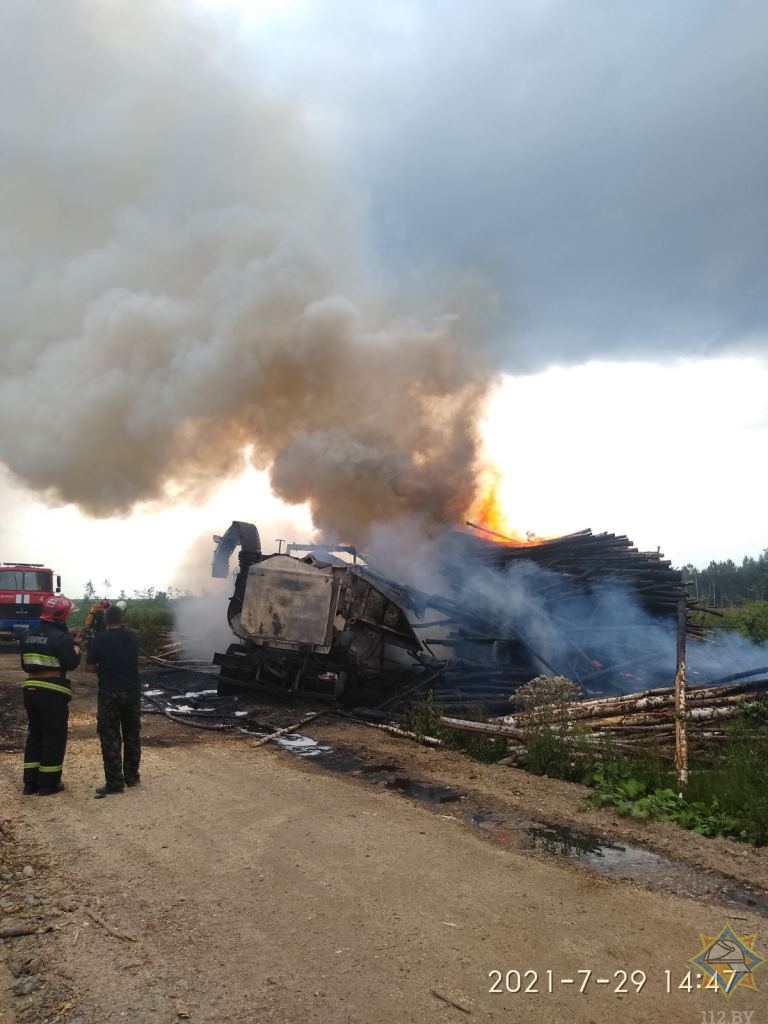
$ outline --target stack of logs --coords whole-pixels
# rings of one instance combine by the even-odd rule
[[[598,581],[610,580],[621,583],[636,594],[651,615],[676,616],[680,597],[686,598],[687,612],[712,612],[689,594],[681,570],[675,568],[658,552],[639,551],[626,536],[606,532],[594,534],[588,529],[564,536],[522,544],[511,542],[504,543],[502,537],[473,524],[466,524],[489,536],[477,537],[459,534],[468,554],[476,560],[495,568],[503,568],[518,560],[531,561],[560,575],[565,589],[566,581],[587,587]],[[689,635],[701,635],[702,628],[697,621],[689,618],[687,629]],[[547,595],[551,599],[557,596],[552,588]]]
[[[661,750],[673,751],[675,740],[675,689],[668,686],[622,696],[574,701],[555,709],[556,727],[584,742],[599,744],[608,740],[615,746],[627,750],[651,746]],[[691,689],[687,692],[685,717],[689,744],[693,746],[722,742],[726,736],[724,725],[740,708],[768,695],[768,678],[758,680]],[[488,722],[471,722],[446,717],[441,720],[441,725],[458,730],[508,738],[512,745],[525,744],[529,735],[544,723],[553,720],[552,709],[498,717]]]

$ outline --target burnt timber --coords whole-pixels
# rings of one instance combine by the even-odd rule
[[[500,568],[524,559],[557,573],[564,579],[587,587],[596,582],[617,581],[633,590],[651,615],[676,616],[679,600],[684,597],[689,613],[711,611],[689,596],[681,571],[675,568],[658,552],[643,552],[634,547],[627,536],[608,533],[593,534],[589,528],[575,533],[556,538],[517,545],[512,542],[503,543],[478,536],[467,536],[466,542],[473,557],[485,564]],[[700,633],[699,628],[689,621],[686,628],[691,636]]]

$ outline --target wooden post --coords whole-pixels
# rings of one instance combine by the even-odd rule
[[[681,596],[678,603],[677,640],[677,659],[675,681],[675,759],[674,764],[680,785],[684,786],[688,780],[688,753],[686,723],[686,672],[685,668],[686,648],[686,596]]]

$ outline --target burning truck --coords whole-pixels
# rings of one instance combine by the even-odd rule
[[[379,703],[386,694],[404,686],[429,685],[440,704],[450,710],[482,703],[488,711],[505,708],[518,687],[537,675],[564,676],[576,682],[585,694],[611,695],[668,683],[673,678],[682,631],[695,636],[700,628],[691,614],[701,607],[688,596],[681,574],[656,552],[639,552],[626,537],[588,531],[529,544],[509,543],[460,531],[447,531],[439,545],[441,593],[426,593],[389,578],[350,547],[327,548],[292,544],[272,555],[264,555],[256,526],[236,520],[215,542],[212,576],[227,578],[231,554],[239,546],[239,565],[226,617],[237,641],[213,658],[220,669],[219,692],[254,686],[282,691],[308,690],[347,703]]]
[[[343,703],[351,702],[368,691],[401,681],[403,673],[421,665],[427,656],[403,606],[408,595],[376,580],[358,561],[353,548],[337,548],[325,551],[304,545],[289,545],[285,553],[263,554],[258,529],[252,524],[235,520],[223,536],[215,536],[212,576],[227,578],[232,550],[239,545],[239,566],[227,613],[229,624],[238,641],[214,656],[214,664],[221,666],[220,693],[248,684],[292,692],[300,688],[332,695]],[[301,558],[291,553],[296,550],[307,551]],[[347,554],[352,560],[346,561],[338,555]]]

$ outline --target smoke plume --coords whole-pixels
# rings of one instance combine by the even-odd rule
[[[201,496],[239,469],[246,445],[257,467],[271,466],[274,492],[291,502],[310,501],[316,526],[345,538],[359,536],[371,522],[417,512],[426,523],[454,520],[469,503],[477,455],[476,416],[492,378],[468,351],[455,318],[424,325],[385,314],[366,268],[359,204],[343,187],[299,108],[245,86],[230,69],[238,63],[210,25],[184,5],[148,0],[119,5],[95,0],[8,0],[0,34],[0,119],[4,156],[0,169],[0,345],[5,356],[0,388],[0,458],[20,480],[53,502],[73,503],[97,517],[125,513],[142,500]]]

